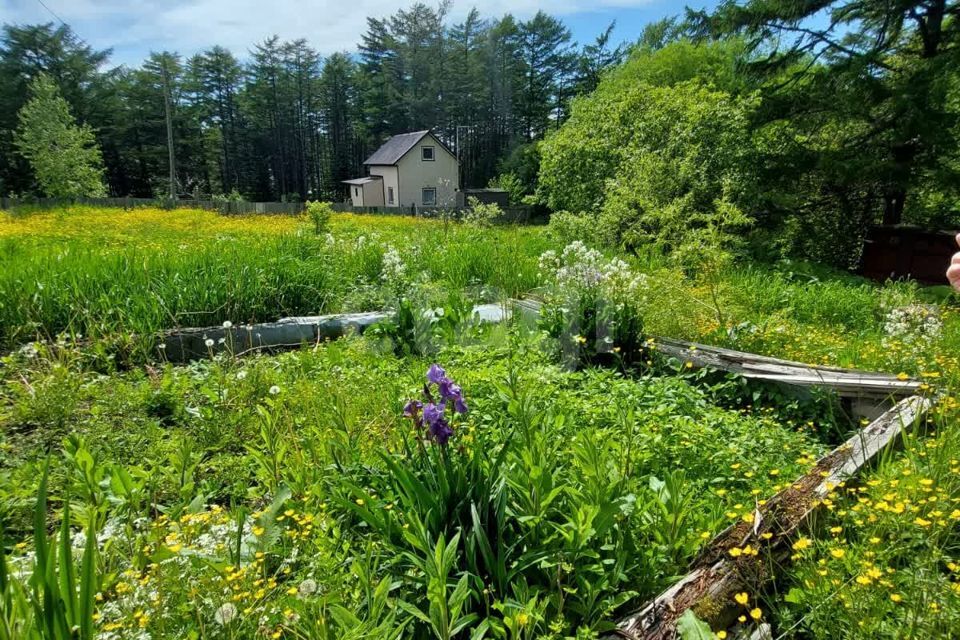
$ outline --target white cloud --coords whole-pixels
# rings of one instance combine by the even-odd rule
[[[366,16],[385,17],[410,4],[387,0],[247,0],[45,0],[46,4],[91,44],[99,48],[114,47],[114,62],[138,64],[146,51],[165,49],[190,54],[216,44],[225,46],[242,58],[253,44],[275,34],[286,40],[305,37],[323,55],[342,50],[354,50],[366,26]],[[540,9],[557,16],[621,8],[634,8],[650,4],[654,0],[490,0],[476,4],[484,16],[497,16],[510,12],[521,18],[530,16]],[[4,4],[11,1],[12,9],[0,10],[0,21],[23,23],[54,20],[36,0],[0,0]],[[467,13],[473,4],[461,2],[454,5],[450,19],[457,20]]]

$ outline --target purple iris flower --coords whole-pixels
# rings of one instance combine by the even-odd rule
[[[446,445],[453,434],[453,430],[447,422],[446,420],[441,417],[440,419],[430,424],[429,429],[430,434],[439,445]]]
[[[446,378],[441,379],[438,385],[439,392],[443,400],[452,400],[459,396],[462,392],[459,386],[457,385],[450,379],[445,377]]]
[[[403,412],[404,417],[412,418],[417,428],[423,427],[423,419],[421,415],[421,411],[423,407],[423,403],[415,400],[409,400],[404,407]]]
[[[444,369],[434,362],[429,368],[427,374],[427,380],[431,383],[439,385],[442,380],[446,379],[446,373]]]
[[[437,443],[445,446],[455,431],[446,418],[446,409],[448,402],[453,402],[453,411],[460,414],[466,413],[468,409],[463,397],[463,393],[461,387],[448,378],[444,369],[437,364],[432,364],[429,368],[427,374],[427,382],[424,386],[423,393],[424,401],[410,400],[405,404],[403,415],[413,419],[418,428],[426,425],[429,436]],[[436,385],[440,397],[437,403],[431,390],[431,385]]]
[[[444,415],[445,407],[444,403],[437,404],[433,403],[427,403],[423,409],[423,416],[426,423],[431,426],[435,423],[442,420]]]

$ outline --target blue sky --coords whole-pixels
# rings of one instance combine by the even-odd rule
[[[243,59],[252,44],[275,33],[285,39],[306,38],[321,54],[354,50],[364,27],[366,16],[385,17],[406,4],[388,0],[168,0],[42,0],[0,0],[0,23],[31,23],[56,21],[44,4],[64,21],[71,25],[79,36],[96,48],[113,48],[113,64],[137,65],[151,50],[173,50],[188,55],[217,44],[226,46]],[[617,41],[634,41],[648,22],[683,12],[685,4],[663,0],[486,0],[482,2],[455,1],[450,19],[457,21],[475,4],[484,16],[497,16],[509,12],[521,18],[528,17],[540,9],[562,18],[580,43],[591,42],[614,18],[618,24],[613,38]],[[696,8],[713,7],[717,0],[691,0],[689,4]]]

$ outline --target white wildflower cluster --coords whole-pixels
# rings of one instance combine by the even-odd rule
[[[28,343],[22,347],[19,351],[20,355],[26,358],[32,359],[38,357],[39,351],[36,346],[32,343]]]
[[[889,346],[896,342],[906,347],[925,348],[938,339],[942,331],[942,323],[936,305],[913,304],[892,309],[887,313],[884,324],[884,344]]]
[[[645,275],[634,272],[627,263],[618,258],[607,260],[599,251],[590,248],[580,241],[574,241],[566,246],[559,256],[552,250],[542,253],[539,259],[540,275],[557,286],[561,291],[572,292],[587,290],[596,290],[610,297],[617,298],[626,297],[635,299],[643,294],[647,287],[647,279]]]
[[[381,280],[388,284],[395,284],[404,281],[406,274],[406,267],[398,250],[392,246],[388,246],[383,255],[381,273]]]

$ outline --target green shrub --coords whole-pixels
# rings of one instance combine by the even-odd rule
[[[463,214],[462,221],[467,225],[481,228],[490,226],[503,216],[503,212],[499,205],[495,203],[484,203],[472,196],[469,200],[469,207]]]
[[[333,210],[331,204],[326,202],[307,201],[306,206],[307,214],[313,223],[315,234],[320,235],[327,233],[329,230],[330,221],[333,214]]]

